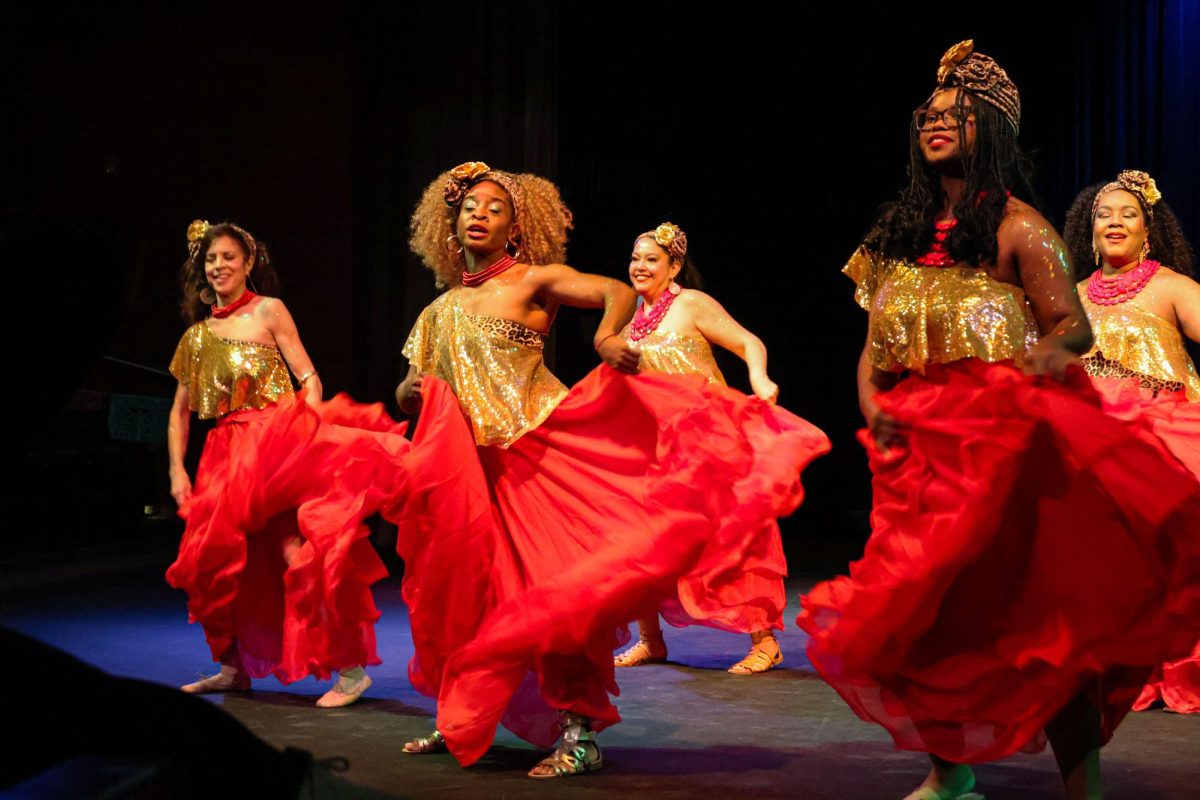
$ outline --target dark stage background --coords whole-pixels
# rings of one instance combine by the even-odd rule
[[[1036,155],[1038,203],[1057,226],[1077,189],[1131,167],[1150,170],[1193,238],[1200,230],[1200,52],[1190,44],[1200,32],[1200,3],[1175,1],[918,6],[881,15],[853,3],[842,8],[734,3],[700,14],[690,4],[412,3],[335,6],[309,2],[74,5],[55,3],[10,10],[3,34],[4,251],[11,359],[6,414],[14,472],[4,487],[6,510],[39,520],[2,545],[5,559],[50,555],[117,542],[173,543],[162,426],[174,382],[162,372],[182,331],[175,278],[191,219],[235,220],[269,243],[284,283],[283,294],[330,393],[345,389],[361,400],[389,400],[402,369],[401,345],[419,310],[435,296],[432,277],[407,250],[407,222],[422,187],[441,170],[468,159],[556,179],[577,219],[568,261],[577,268],[623,278],[632,237],[668,218],[685,227],[708,290],[766,341],[783,404],[829,431],[836,449],[806,473],[809,501],[784,527],[795,573],[816,562],[839,569],[865,542],[869,476],[858,444],[854,368],[866,322],[839,270],[882,203],[905,181],[908,114],[929,95],[940,54],[968,36],[1006,68],[1023,92],[1022,140]],[[595,366],[589,340],[596,314],[564,311],[553,340],[555,370],[570,383]],[[728,357],[721,364],[735,385],[746,387],[744,366]]]

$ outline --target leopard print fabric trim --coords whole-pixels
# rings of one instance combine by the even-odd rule
[[[1185,387],[1182,382],[1170,381],[1141,374],[1131,370],[1119,363],[1106,358],[1100,354],[1083,358],[1085,370],[1089,376],[1122,380],[1127,379],[1134,379],[1138,381],[1142,389],[1150,390],[1155,398],[1161,393],[1182,392]]]
[[[481,331],[491,334],[496,334],[516,343],[524,346],[541,350],[544,346],[546,335],[531,329],[515,321],[487,316],[472,316],[471,318]]]

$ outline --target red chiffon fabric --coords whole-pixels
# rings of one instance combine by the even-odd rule
[[[1073,387],[1027,377],[1012,367],[970,360],[929,368],[926,376],[912,374],[879,398],[883,409],[908,425],[905,448],[882,454],[863,431],[874,476],[872,534],[862,559],[851,566],[850,575],[817,585],[804,599],[798,624],[810,634],[809,660],[861,718],[884,725],[901,748],[929,752],[955,762],[983,762],[1043,745],[1042,728],[1075,695],[1086,690],[1100,707],[1106,738],[1132,704],[1151,668],[1167,654],[1188,652],[1200,632],[1200,523],[1197,482],[1146,435],[1104,415],[1081,370],[1072,375]]]
[[[191,498],[178,511],[187,522],[177,559],[167,572],[168,583],[187,592],[190,619],[201,623],[215,661],[236,650],[247,672],[255,678],[273,674],[285,684],[311,675],[326,679],[334,669],[378,663],[373,626],[379,615],[368,587],[387,575],[362,523],[403,480],[402,459],[410,444],[403,436],[405,425],[392,422],[380,404],[361,406],[340,395],[314,412],[299,395],[266,409],[237,412],[221,419],[207,437]],[[289,566],[283,559],[282,541],[297,534],[304,540]]]
[[[1124,419],[1137,419],[1146,423],[1172,454],[1195,475],[1200,476],[1200,402],[1189,402],[1184,391],[1154,393],[1141,387],[1135,379],[1092,378],[1093,384],[1100,394],[1106,412]],[[1134,706],[1134,710],[1143,710],[1160,700],[1169,708],[1180,713],[1200,713],[1200,642],[1187,658],[1165,664],[1158,670],[1142,692]],[[1193,533],[1200,538],[1200,530]]]
[[[620,720],[608,695],[617,693],[611,654],[628,636],[625,624],[676,594],[682,576],[703,573],[721,582],[762,549],[756,542],[774,518],[792,512],[803,499],[799,470],[829,446],[820,432],[790,413],[730,390],[709,386],[701,376],[624,375],[602,366],[578,383],[544,423],[506,448],[476,447],[446,384],[426,376],[422,417],[414,440],[413,468],[403,507],[391,511],[401,524],[400,554],[406,559],[405,596],[410,603],[417,653],[411,669],[415,686],[438,694],[438,727],[460,764],[474,763],[490,745],[499,722],[533,743],[551,744],[557,736],[555,708],[590,716],[597,730]]]

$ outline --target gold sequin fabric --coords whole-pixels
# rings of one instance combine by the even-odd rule
[[[901,259],[885,258],[861,246],[842,270],[857,284],[855,299],[869,314],[869,362],[878,369],[893,372],[912,370],[922,373],[926,364],[947,363],[972,357],[991,363],[1008,360],[1020,365],[1028,349],[1037,341],[1037,328],[1028,310],[1024,292],[1018,287],[997,281],[979,267],[923,267]]]
[[[205,320],[191,326],[182,337],[168,369],[188,390],[189,407],[203,419],[218,418],[242,409],[262,409],[293,393],[290,373],[278,349],[271,345],[223,338],[212,332]]]
[[[1099,377],[1140,378],[1143,388],[1157,392],[1185,389],[1188,401],[1200,401],[1200,377],[1185,347],[1181,333],[1175,325],[1159,316],[1142,308],[1133,300],[1109,306],[1094,303],[1081,291],[1083,305],[1092,326],[1095,345],[1084,357],[1088,373]]]
[[[640,369],[650,372],[672,374],[699,374],[704,376],[710,384],[725,386],[726,382],[716,363],[710,344],[702,337],[685,336],[673,331],[655,330],[638,342],[632,344],[641,351]],[[629,330],[628,325],[622,333],[623,337],[628,338]]]
[[[543,360],[545,336],[514,321],[464,313],[459,301],[460,288],[454,288],[441,295],[421,313],[403,349],[403,354],[419,373],[433,375],[449,383],[471,423],[477,444],[507,446],[543,421],[566,395],[567,389],[546,367]]]

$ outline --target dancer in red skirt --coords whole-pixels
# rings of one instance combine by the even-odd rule
[[[629,619],[650,613],[675,592],[678,579],[693,570],[714,537],[744,551],[766,521],[793,510],[800,500],[799,468],[810,459],[811,425],[736,392],[717,392],[700,376],[632,375],[640,356],[619,334],[634,312],[634,293],[620,282],[578,272],[562,264],[570,216],[553,184],[535,176],[509,174],[471,161],[439,177],[429,186],[414,215],[412,245],[448,290],[421,313],[405,347],[411,370],[396,394],[403,408],[423,407],[413,446],[419,455],[402,508],[391,511],[401,526],[399,549],[407,564],[403,593],[409,605],[416,653],[410,672],[414,686],[438,698],[437,733],[409,743],[408,752],[428,752],[446,746],[464,766],[475,761],[489,746],[500,721],[530,742],[551,744],[562,726],[560,747],[529,774],[547,778],[593,771],[603,763],[593,733],[617,721],[612,654]],[[559,306],[605,307],[594,345],[606,363],[569,391],[546,370],[541,353],[546,334]]]
[[[681,228],[668,222],[640,235],[635,241],[629,269],[631,283],[643,301],[632,323],[622,333],[641,353],[640,369],[645,372],[701,376],[713,386],[725,387],[725,381],[714,359],[710,342],[726,348],[746,360],[752,390],[759,400],[774,404],[779,388],[767,375],[767,351],[761,340],[736,322],[715,299],[699,290],[699,275],[688,254],[688,238]],[[670,599],[660,612],[673,625],[703,624],[752,636],[749,654],[727,670],[734,675],[762,674],[784,660],[772,628],[782,629],[786,597],[783,580],[788,573],[777,523],[770,519],[755,538],[751,552],[733,553],[714,540],[697,570],[678,581],[678,597]],[[638,620],[639,640],[614,660],[616,667],[631,667],[664,661],[668,653],[657,613]],[[828,439],[813,427],[806,452],[814,458],[828,451]]]
[[[168,426],[171,490],[187,523],[177,560],[167,572],[168,583],[187,592],[190,618],[201,623],[220,673],[181,687],[188,693],[244,691],[253,678],[273,674],[285,684],[310,675],[325,679],[338,670],[340,680],[316,703],[324,708],[352,704],[371,684],[362,666],[377,663],[373,624],[379,616],[368,586],[387,574],[361,523],[401,481],[399,462],[409,443],[381,406],[357,406],[342,396],[323,404],[321,384],[283,301],[248,290],[251,273],[268,290],[274,278],[266,246],[236,224],[194,222],[188,231],[190,257],[181,271],[185,317],[193,322],[181,340],[170,367],[179,382]],[[218,422],[207,438],[194,487],[183,467],[191,412]],[[289,367],[304,390],[295,395]]]
[[[1168,450],[1194,474],[1200,476],[1200,378],[1184,344],[1183,336],[1200,342],[1200,286],[1194,279],[1194,256],[1174,214],[1147,173],[1133,170],[1120,172],[1115,181],[1086,188],[1071,206],[1064,232],[1079,277],[1091,273],[1078,287],[1096,339],[1083,362],[1110,415],[1146,421]],[[1200,714],[1200,643],[1187,658],[1165,664],[1146,687],[1133,708],[1141,710],[1160,700],[1172,711]]]
[[[884,725],[899,747],[930,753],[934,769],[908,800],[973,797],[974,775],[967,765],[1042,747],[1047,733],[1071,798],[1099,797],[1098,749],[1128,709],[1153,665],[1196,637],[1200,596],[1195,479],[1138,432],[1104,414],[1077,360],[1093,344],[1064,245],[1046,220],[1019,197],[1030,195],[1016,138],[1021,108],[1016,87],[999,66],[966,41],[950,49],[940,62],[937,90],[913,115],[909,186],[884,211],[844,271],[857,282],[856,300],[871,314],[859,371],[860,404],[869,429],[861,434],[873,470],[872,534],[863,557],[846,576],[818,585],[804,598],[799,623],[810,635],[809,660],[861,718]]]

